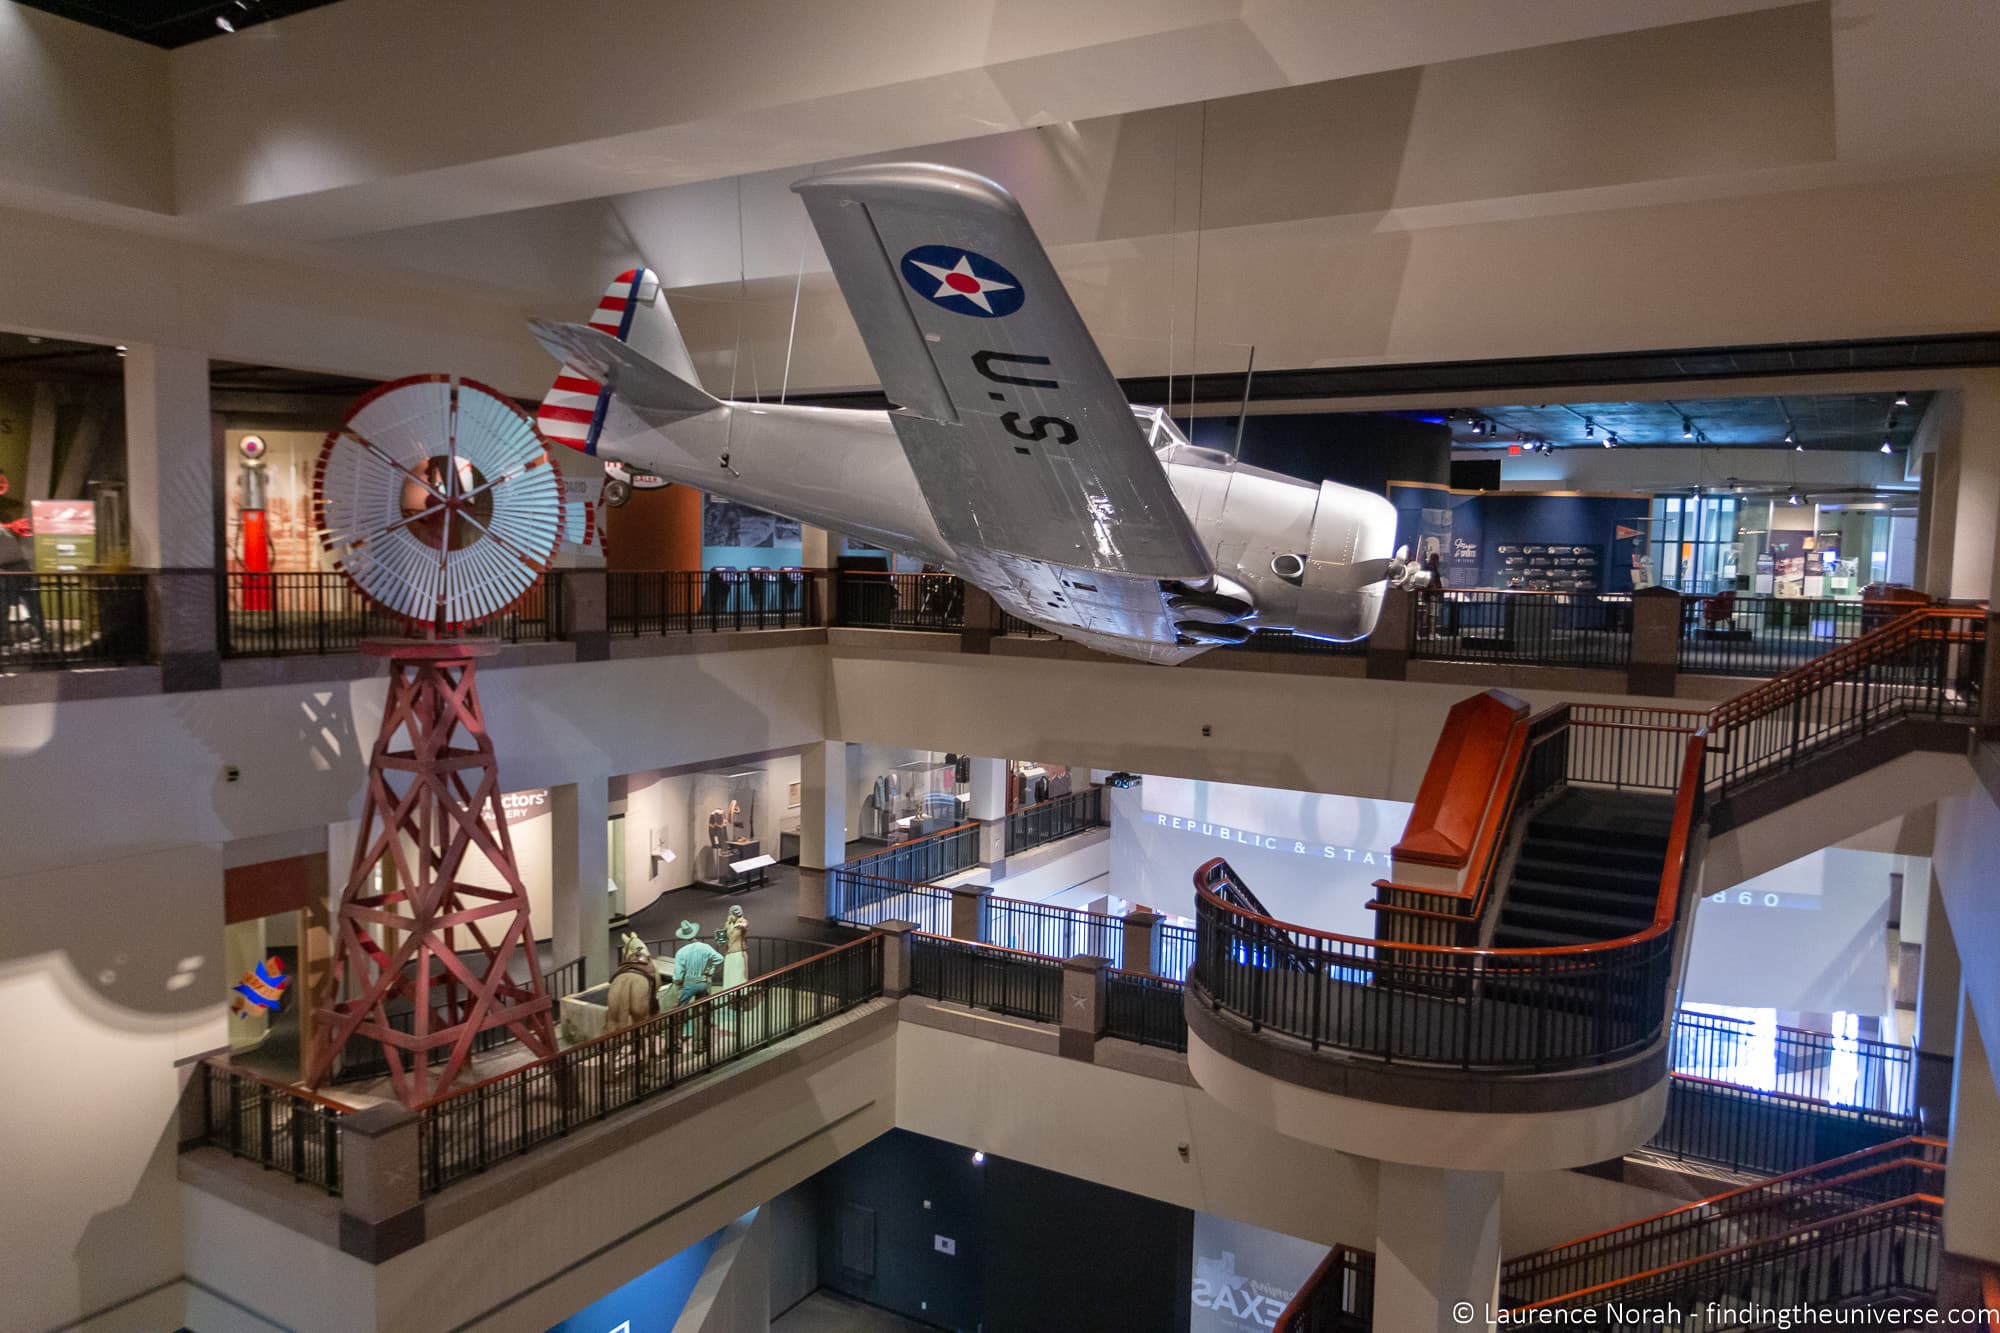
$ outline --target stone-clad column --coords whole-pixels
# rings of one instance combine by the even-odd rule
[[[220,425],[210,410],[208,357],[190,349],[135,343],[128,348],[124,363],[127,473],[133,565],[153,572],[148,606],[153,651],[162,668],[163,689],[170,691],[216,688],[220,682],[219,614],[221,605],[217,471],[222,450]]]

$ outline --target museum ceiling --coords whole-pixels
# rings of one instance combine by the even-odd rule
[[[155,46],[172,49],[235,32],[264,22],[328,5],[336,0],[19,0],[24,5]]]

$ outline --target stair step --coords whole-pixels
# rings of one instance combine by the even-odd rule
[[[1572,846],[1632,854],[1663,855],[1669,840],[1670,830],[1666,828],[1625,826],[1610,828],[1549,822],[1537,818],[1527,826],[1526,838]]]
[[[1543,907],[1572,907],[1581,913],[1607,913],[1613,917],[1652,917],[1652,905],[1661,900],[1654,889],[1646,889],[1646,893],[1614,893],[1600,889],[1583,889],[1577,885],[1558,885],[1537,879],[1517,879],[1508,888],[1499,906],[1503,915],[1517,903],[1539,905]]]
[[[1645,917],[1557,906],[1509,902],[1504,910],[1499,929],[1522,927],[1552,930],[1575,934],[1594,941],[1613,939],[1631,933],[1641,925],[1650,921],[1650,912]]]
[[[1587,935],[1533,927],[1503,925],[1496,927],[1492,947],[1503,949],[1518,948],[1538,949],[1600,942]]]
[[[1571,884],[1590,890],[1602,889],[1651,896],[1657,888],[1663,863],[1657,861],[1644,868],[1551,859],[1537,853],[1537,849],[1525,848],[1515,862],[1514,876],[1516,880],[1531,880],[1554,884]]]

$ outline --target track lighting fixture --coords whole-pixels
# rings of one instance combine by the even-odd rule
[[[1893,451],[1891,439],[1885,438],[1882,442],[1880,448],[1880,452],[1884,454],[1891,454]]]
[[[1682,422],[1682,438],[1686,439],[1693,438],[1695,433],[1690,419],[1683,417]]]
[[[1797,444],[1795,429],[1788,428],[1782,441],[1787,444]]]
[[[1896,394],[1892,404],[1897,407],[1906,407],[1910,405],[1907,393],[1900,391]]]
[[[1585,438],[1594,438],[1595,434],[1595,430],[1594,421],[1587,416],[1584,420],[1584,434]]]
[[[216,15],[214,21],[218,29],[225,33],[234,33],[236,28],[229,18],[223,15]]]
[[[1805,452],[1803,444],[1796,441],[1794,441],[1794,452]]]
[[[1789,496],[1788,504],[1795,507],[1801,505],[1801,497],[1795,492]]]

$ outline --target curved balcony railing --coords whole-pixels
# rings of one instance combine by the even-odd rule
[[[1203,1002],[1248,1024],[1252,1031],[1272,1031],[1322,1049],[1379,1060],[1514,1073],[1537,1073],[1600,1066],[1643,1052],[1660,1040],[1670,1019],[1669,989],[1691,837],[1701,809],[1705,734],[1686,734],[1675,791],[1675,809],[1653,919],[1644,929],[1612,941],[1533,949],[1472,948],[1348,936],[1289,924],[1252,910],[1224,861],[1212,861],[1196,873],[1197,953],[1192,982]]]

